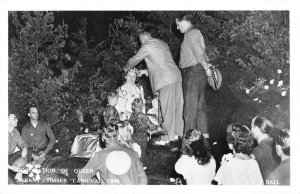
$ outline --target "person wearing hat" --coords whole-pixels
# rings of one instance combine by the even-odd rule
[[[182,80],[184,103],[183,118],[184,116],[184,130],[195,129],[201,130],[205,138],[209,138],[208,130],[207,115],[206,108],[205,93],[208,77],[213,75],[210,68],[212,66],[206,61],[208,61],[207,57],[205,53],[205,46],[204,39],[199,29],[195,28],[192,22],[193,18],[192,15],[181,13],[176,19],[176,24],[181,33],[184,33],[184,38],[181,44],[180,57],[180,61],[179,66],[182,71]]]
[[[255,140],[257,141],[258,145],[253,149],[252,153],[254,156],[256,161],[257,161],[261,171],[264,182],[269,175],[278,165],[278,157],[275,153],[275,149],[273,147],[273,138],[269,136],[269,132],[273,129],[273,125],[271,121],[264,117],[260,116],[257,116],[252,119],[251,126],[251,130],[253,134]]]
[[[100,175],[100,180],[101,184],[106,185],[147,185],[147,178],[141,163],[138,155],[133,149],[126,146],[118,142],[118,125],[114,124],[108,124],[104,129],[102,137],[107,147],[99,152],[95,153],[94,157],[90,159],[86,166],[81,171],[78,175],[78,181],[82,183],[89,182],[99,171]]]
[[[19,172],[21,171],[21,167],[23,167],[26,165],[27,155],[27,145],[16,128],[18,121],[18,120],[15,114],[10,113],[8,117],[8,156],[9,160],[8,165],[8,169],[13,172],[10,172],[9,173],[9,183],[14,183],[13,179],[11,178],[13,173]],[[15,151],[17,147],[22,150],[15,152]],[[25,158],[22,160],[18,158],[20,158]]]
[[[278,167],[271,172],[269,176],[266,180],[266,184],[269,185],[290,185],[290,130],[288,129],[280,129],[279,134],[275,140],[276,144],[276,152],[281,159],[281,161]]]

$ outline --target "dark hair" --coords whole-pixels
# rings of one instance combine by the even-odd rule
[[[132,103],[133,110],[135,106],[136,108],[138,106],[139,107],[143,107],[144,103],[142,99],[140,98],[135,98]]]
[[[29,107],[27,111],[27,113],[30,113],[30,109],[32,108],[36,108],[38,111],[38,107],[34,104],[30,104],[32,105],[29,105]]]
[[[177,15],[176,19],[180,22],[184,20],[187,21],[191,22],[194,26],[195,22],[195,17],[189,12],[181,12]]]
[[[280,145],[282,150],[284,154],[290,156],[290,130],[288,129],[281,129],[279,132],[278,136],[275,139],[276,144]]]
[[[202,137],[198,140],[191,143],[190,146],[191,149],[193,154],[197,160],[198,164],[203,165],[204,165],[210,162],[211,155],[210,150],[210,146],[208,141],[202,136],[200,136]]]
[[[252,121],[252,125],[256,126],[264,133],[269,134],[269,132],[273,129],[273,125],[272,122],[265,117],[261,116],[257,116],[255,117],[254,117]]]
[[[208,163],[209,162],[211,157],[210,148],[209,142],[203,137],[200,130],[193,129],[189,129],[184,136],[181,150],[182,154],[184,154],[190,156],[195,156],[199,164],[203,165]]]
[[[236,123],[237,124],[232,124],[228,126],[227,131],[227,139],[228,143],[233,144],[233,147],[236,153],[241,153],[249,155],[253,149],[254,145],[254,141],[252,133],[251,133],[249,128],[247,126]]]

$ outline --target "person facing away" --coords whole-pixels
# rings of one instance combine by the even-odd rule
[[[274,151],[275,147],[273,149],[273,138],[269,136],[269,132],[273,129],[273,125],[270,120],[264,117],[260,116],[257,116],[252,119],[251,126],[251,130],[253,134],[255,140],[257,141],[258,145],[253,149],[252,153],[254,156],[260,168],[260,169],[264,182],[271,172],[272,171],[278,166],[278,163],[275,154],[274,156],[275,150]]]
[[[194,23],[192,15],[181,13],[176,19],[177,28],[180,32],[184,34],[184,38],[181,44],[180,57],[180,61],[179,66],[182,71],[182,81],[184,104],[183,116],[184,118],[184,127],[185,131],[189,129],[201,129],[204,137],[207,138],[209,137],[208,131],[207,116],[206,108],[205,93],[207,82],[207,77],[212,75],[211,71],[209,67],[211,66],[208,62],[207,63],[208,59],[205,53],[205,46],[204,39],[200,31],[194,27],[193,23]]]
[[[267,176],[266,183],[268,185],[290,185],[290,130],[288,129],[281,129],[276,139],[275,138],[276,148],[276,152],[280,158],[282,160],[281,161],[278,167],[272,171],[268,177]]]
[[[233,154],[228,154],[224,155],[222,159],[221,165],[214,178],[215,181],[220,185],[264,185],[262,177],[258,164],[256,160],[250,157],[250,154],[253,148],[254,140],[252,134],[247,126],[239,124],[231,124],[227,129],[227,139],[229,148],[233,150]]]
[[[183,136],[183,129],[184,125],[182,116],[183,106],[182,85],[182,81],[181,74],[179,69],[176,65],[174,61],[170,50],[168,45],[163,41],[159,39],[152,37],[150,33],[146,32],[142,32],[139,36],[142,45],[137,54],[128,60],[124,70],[126,72],[133,68],[143,60],[145,60],[147,66],[148,72],[153,94],[159,92],[158,98],[160,102],[160,106],[163,120],[162,127],[168,132],[168,136],[162,136],[162,140],[169,141],[173,141],[179,136]]]
[[[207,140],[202,136],[200,130],[191,129],[186,132],[182,146],[182,155],[176,163],[175,165],[175,169],[177,173],[182,174],[186,181],[188,185],[207,185],[211,184],[215,174],[216,167],[216,163],[210,152],[210,146]]]
[[[142,100],[139,98],[135,98],[132,104],[132,106],[133,112],[130,117],[129,122],[134,129],[133,135],[132,137],[133,141],[140,145],[142,153],[141,154],[141,161],[144,162],[147,148],[148,140],[148,133],[152,133],[155,131],[162,130],[159,126],[155,125],[150,121],[149,117],[142,112],[142,109],[144,105]]]
[[[126,81],[124,84],[117,89],[118,95],[118,101],[115,107],[117,109],[120,116],[121,120],[128,120],[133,111],[132,110],[132,103],[135,98],[141,98],[145,104],[144,94],[143,87],[139,85],[135,84],[136,79],[139,71],[135,69],[130,69],[132,70],[128,71],[125,77]],[[143,108],[143,112],[145,113],[145,105]]]
[[[118,140],[118,126],[114,124],[108,124],[104,129],[102,137],[107,147],[96,153],[93,158],[91,158],[87,164],[79,174],[78,172],[78,180],[82,183],[88,182],[92,178],[99,172],[101,181],[100,179],[101,184],[106,185],[147,185],[147,178],[141,163],[138,156],[136,152],[126,146],[119,143]]]
[[[42,164],[46,158],[47,155],[54,145],[56,140],[53,132],[50,126],[47,122],[38,120],[38,115],[39,115],[37,107],[33,106],[32,105],[29,109],[28,115],[30,119],[30,122],[29,122],[23,126],[22,130],[21,135],[24,140],[28,145],[29,151],[33,154],[30,154],[34,160],[35,161],[39,164]],[[49,142],[48,143],[47,137],[49,138]]]
[[[17,165],[13,165],[16,160],[21,157],[22,158],[26,158],[27,161],[27,148],[28,146],[21,136],[17,129],[16,128],[18,121],[18,120],[15,114],[11,113],[10,113],[8,117],[8,160],[9,158],[8,165],[8,169],[15,173],[17,173],[21,172],[21,168]],[[14,184],[14,181],[12,177],[13,175],[14,174],[9,172],[9,176],[8,178],[9,184]],[[21,150],[16,152],[15,151],[17,147]]]

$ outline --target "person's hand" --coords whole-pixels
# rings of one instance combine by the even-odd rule
[[[27,156],[27,147],[25,147],[22,149],[22,153],[21,154],[23,158]]]
[[[46,157],[46,153],[43,151],[39,152],[40,155],[38,156],[41,158],[45,158]]]
[[[16,173],[21,172],[21,169],[19,167],[15,166],[9,166],[9,169],[13,171],[14,172],[18,172]]]
[[[209,66],[208,69],[205,71],[207,76],[212,76],[212,72]]]

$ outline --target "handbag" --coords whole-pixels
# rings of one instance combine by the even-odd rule
[[[222,76],[220,70],[214,66],[210,66],[209,69],[211,70],[212,74],[211,76],[208,76],[208,83],[214,90],[218,90],[221,86],[222,82]]]

